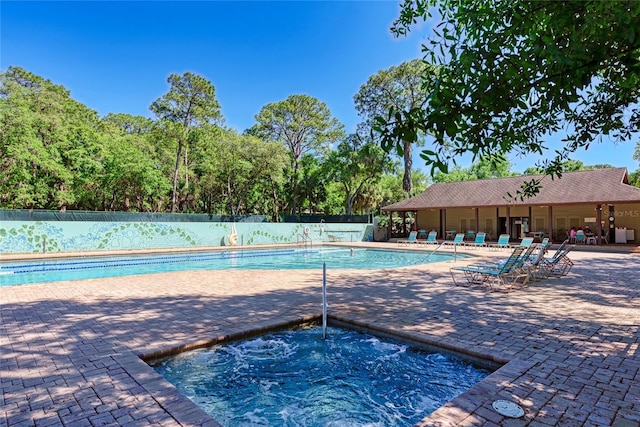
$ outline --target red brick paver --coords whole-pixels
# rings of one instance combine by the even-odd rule
[[[450,263],[389,270],[328,271],[329,314],[339,319],[385,331],[395,331],[441,347],[507,364],[478,384],[422,421],[420,426],[640,426],[640,254],[572,251],[571,257],[577,263],[568,277],[546,279],[510,293],[488,292],[480,288],[454,287],[449,272]],[[198,271],[0,288],[1,313],[0,353],[2,394],[0,426],[218,425],[153,371],[139,356],[163,353],[190,345],[202,345],[222,337],[238,336],[249,330],[319,315],[322,271]],[[526,410],[523,419],[503,419],[490,405],[496,399],[515,401]],[[507,253],[474,251],[485,256],[503,256]]]

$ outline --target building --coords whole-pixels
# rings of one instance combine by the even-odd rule
[[[498,235],[507,233],[515,240],[530,235],[541,237],[550,237],[555,242],[565,240],[569,228],[589,225],[599,243],[640,243],[640,189],[630,185],[626,168],[609,168],[563,173],[561,178],[539,175],[532,175],[434,184],[418,195],[383,208],[391,217],[394,212],[405,218],[411,212],[415,219],[410,228],[417,230],[437,230],[439,238],[449,237],[456,232],[475,233],[483,231],[488,233],[488,240],[496,240]],[[539,179],[542,186],[538,195],[520,200],[516,195],[523,183],[532,179]],[[406,234],[406,229],[399,234]]]

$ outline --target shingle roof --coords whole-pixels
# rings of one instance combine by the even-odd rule
[[[457,182],[435,183],[418,195],[382,208],[386,211],[407,211],[428,208],[460,208],[514,206],[564,205],[577,204],[608,204],[640,202],[640,189],[629,185],[626,168],[609,168],[563,173],[560,179],[542,175],[530,175]],[[514,196],[522,184],[534,178],[540,178],[542,186],[538,195],[524,200],[509,198],[507,192]]]

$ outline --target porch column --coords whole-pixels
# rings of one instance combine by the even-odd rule
[[[615,212],[614,205],[609,205],[609,221],[608,226],[609,228],[608,233],[609,231],[608,241],[611,243],[616,243],[615,228]],[[623,243],[625,242],[620,242]]]
[[[552,207],[550,204],[548,207],[548,230],[549,242],[552,243],[553,241],[553,230],[552,211]]]
[[[601,222],[602,212],[602,205],[598,204],[596,207],[596,241],[598,245],[602,245],[602,226]]]
[[[444,240],[446,237],[446,222],[447,224],[446,215],[446,209],[441,209],[441,224],[440,235]]]
[[[510,221],[510,206],[506,206],[506,232],[510,237],[511,239]]]
[[[476,208],[474,208],[475,212],[475,234],[477,235],[479,231],[479,210],[476,206]]]

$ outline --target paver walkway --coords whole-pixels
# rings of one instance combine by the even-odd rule
[[[384,330],[392,330],[471,355],[487,357],[507,364],[459,397],[424,419],[421,426],[640,426],[640,254],[585,252],[570,253],[576,264],[568,277],[546,279],[510,293],[487,292],[479,288],[454,287],[449,272],[450,262],[392,270],[328,271],[329,314],[338,318]],[[209,342],[219,337],[237,336],[248,330],[319,315],[322,271],[198,271],[0,288],[1,313],[0,355],[2,392],[0,426],[218,425],[156,373],[137,356],[164,352],[189,344]],[[514,401],[526,409],[524,418],[506,420],[490,407],[495,399]],[[473,253],[489,256],[507,254],[478,250]]]

